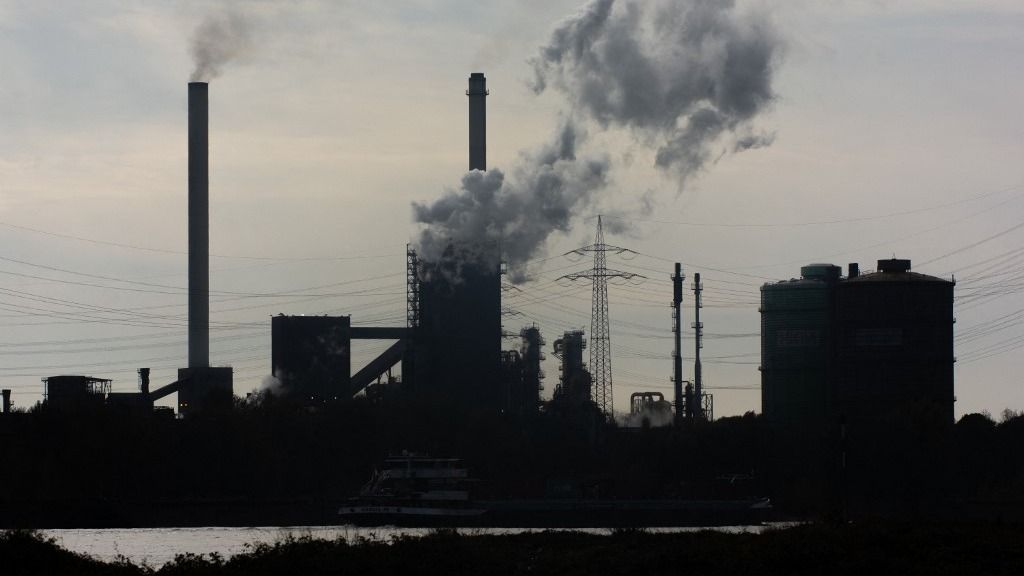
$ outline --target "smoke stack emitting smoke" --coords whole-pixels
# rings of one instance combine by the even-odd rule
[[[249,22],[243,15],[233,12],[224,12],[216,15],[210,15],[198,26],[193,35],[190,50],[195,67],[190,78],[191,82],[207,82],[220,75],[224,66],[228,63],[244,55],[252,46]]]
[[[577,157],[587,138],[581,123],[588,121],[599,129],[627,128],[640,145],[656,145],[655,165],[673,176],[681,188],[709,162],[717,145],[733,152],[770,145],[774,135],[757,132],[751,123],[773,102],[772,75],[782,44],[767,18],[736,13],[733,0],[659,0],[625,1],[595,0],[557,28],[532,63],[535,73],[534,92],[554,91],[566,97],[571,109],[551,142],[532,152],[524,152],[507,177],[501,170],[467,172],[458,191],[450,190],[432,205],[413,203],[414,220],[426,225],[419,238],[420,254],[427,261],[440,257],[447,245],[500,245],[512,283],[528,280],[527,262],[543,252],[546,240],[554,231],[568,232],[571,219],[608,185],[611,160],[606,152]]]
[[[223,66],[244,53],[250,45],[248,22],[240,15],[230,11],[216,16],[208,16],[197,28],[192,39],[191,51],[195,66],[188,85],[188,195],[189,247],[188,364],[190,368],[209,368],[209,276],[208,107],[208,81],[221,73]]]
[[[190,368],[204,368],[209,366],[209,190],[208,163],[209,159],[208,132],[208,84],[203,82],[189,82],[188,87],[188,274],[189,291],[188,312],[188,364]]]

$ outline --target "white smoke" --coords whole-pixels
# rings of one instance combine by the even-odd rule
[[[570,119],[559,130],[553,142],[532,153],[524,153],[508,176],[501,170],[466,173],[458,190],[451,190],[433,204],[413,204],[414,220],[425,225],[419,239],[420,256],[427,262],[436,261],[454,243],[462,254],[467,247],[495,246],[508,263],[509,279],[516,284],[527,280],[527,263],[543,251],[548,236],[555,231],[568,232],[571,220],[607,186],[612,165],[608,153],[581,160],[576,154],[586,135],[579,121],[589,121],[601,129],[626,128],[643,144],[657,147],[656,165],[676,175],[680,187],[713,158],[713,147],[727,137],[730,141],[720,154],[770,145],[775,135],[757,131],[752,122],[773,102],[772,75],[782,45],[768,19],[756,14],[739,15],[732,0],[620,0],[595,0],[556,29],[533,62],[536,93],[551,89],[565,97],[570,110],[563,115]],[[649,192],[637,201],[642,213],[651,211],[654,197]],[[610,220],[611,226],[625,233],[625,222]]]
[[[624,415],[621,419],[621,424],[625,427],[631,428],[656,427],[661,427],[670,426],[673,422],[673,415],[671,407],[667,402],[662,402],[647,406],[640,413]]]
[[[643,142],[657,146],[656,165],[676,175],[681,186],[713,157],[712,147],[722,138],[730,138],[732,152],[769,145],[775,135],[754,133],[750,123],[775,100],[771,79],[783,45],[766,14],[736,12],[734,0],[651,0],[635,1],[595,0],[556,29],[539,55],[531,61],[535,73],[534,90],[539,93],[551,89],[563,94],[577,110],[603,127],[627,127]]]
[[[524,153],[508,177],[500,169],[467,172],[464,176],[459,190],[450,190],[441,198],[431,204],[413,203],[414,220],[426,225],[419,238],[420,257],[429,262],[438,261],[449,246],[490,248],[497,245],[508,266],[508,277],[514,284],[527,280],[527,263],[543,246],[546,239],[554,231],[568,231],[571,218],[580,206],[588,203],[593,194],[606,186],[610,160],[605,156],[577,159],[577,145],[585,136],[572,121],[566,121],[552,142],[531,153]],[[488,265],[498,263],[489,261],[484,252],[497,253],[493,250],[481,250],[476,257]]]
[[[265,376],[262,380],[258,389],[259,392],[267,393],[273,396],[283,396],[288,391],[283,385],[283,376],[279,371],[277,373]]]
[[[226,64],[243,56],[249,52],[253,46],[250,22],[244,15],[233,11],[225,11],[207,16],[194,32],[190,49],[195,67],[190,77],[191,81],[209,81],[219,76]]]

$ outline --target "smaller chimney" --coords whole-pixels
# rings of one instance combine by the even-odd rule
[[[2,413],[6,414],[10,413],[11,407],[11,389],[3,389],[2,392]]]
[[[848,279],[853,279],[859,277],[859,263],[848,263]]]
[[[139,386],[141,394],[145,396],[148,396],[150,392],[150,368],[141,368],[138,370],[139,378]]]

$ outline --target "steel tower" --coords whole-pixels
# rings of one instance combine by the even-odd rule
[[[597,231],[594,244],[569,252],[582,255],[592,251],[594,260],[593,269],[566,275],[561,277],[573,281],[583,279],[592,281],[593,286],[589,368],[592,378],[592,399],[606,415],[613,416],[613,394],[611,360],[611,345],[609,321],[608,286],[608,278],[622,278],[628,280],[645,277],[637,274],[606,268],[606,253],[610,251],[617,254],[635,254],[632,250],[605,244],[601,217],[599,214],[597,224]]]

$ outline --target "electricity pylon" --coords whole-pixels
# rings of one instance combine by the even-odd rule
[[[645,277],[637,274],[606,268],[606,253],[610,251],[616,254],[636,254],[633,250],[605,244],[601,217],[599,214],[597,224],[595,243],[567,253],[572,254],[584,255],[589,252],[594,253],[594,263],[591,269],[562,276],[562,278],[572,281],[583,279],[592,281],[593,287],[589,369],[592,379],[592,399],[606,415],[613,416],[613,398],[608,293],[608,278],[620,278],[631,280]]]

